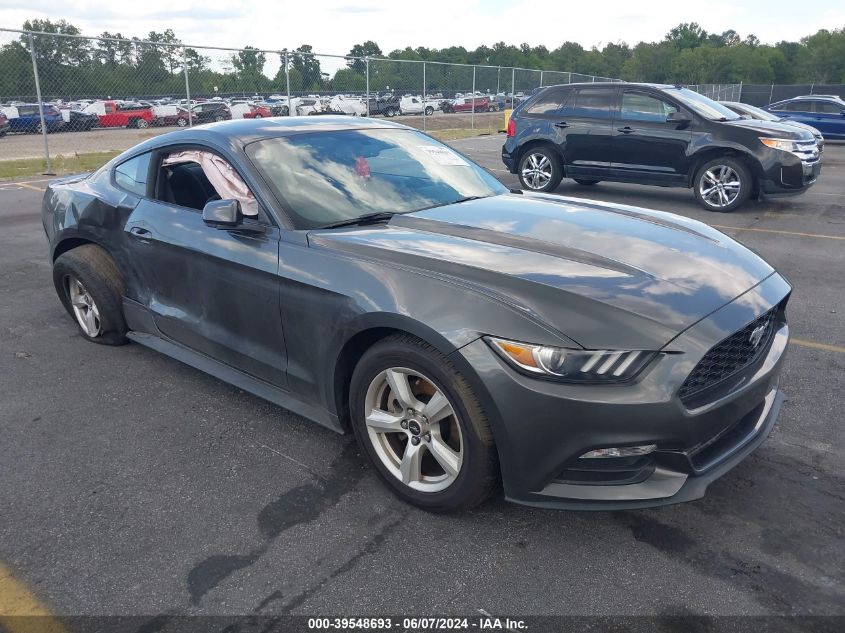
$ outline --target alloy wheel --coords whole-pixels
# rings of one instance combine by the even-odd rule
[[[94,338],[100,334],[101,328],[101,322],[99,309],[90,294],[81,282],[74,277],[68,276],[66,279],[67,289],[74,315],[78,323],[87,336]]]
[[[742,184],[739,174],[731,167],[724,165],[716,165],[704,172],[699,183],[699,192],[703,200],[709,205],[715,208],[723,208],[728,206],[736,200],[740,193]]]
[[[444,490],[456,480],[463,464],[464,442],[456,412],[445,393],[419,371],[394,366],[381,372],[370,382],[365,399],[365,418],[368,437],[381,462],[390,473],[410,488],[423,492],[438,492]]]
[[[523,165],[521,173],[523,180],[530,189],[541,189],[547,185],[551,179],[553,170],[551,162],[548,157],[540,153],[533,153],[528,156]]]

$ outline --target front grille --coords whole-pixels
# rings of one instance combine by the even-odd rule
[[[737,374],[756,361],[769,346],[774,330],[776,312],[777,308],[774,308],[711,348],[699,362],[681,386],[678,396],[687,408],[700,403],[700,394]],[[762,334],[752,337],[753,333],[762,326]]]

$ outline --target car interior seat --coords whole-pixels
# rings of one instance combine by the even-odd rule
[[[164,195],[166,201],[185,207],[202,210],[207,202],[219,199],[219,195],[206,176],[201,166],[196,163],[190,162],[164,167],[166,185]]]

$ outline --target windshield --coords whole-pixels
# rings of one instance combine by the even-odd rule
[[[396,129],[354,129],[305,133],[253,142],[246,148],[247,154],[274,190],[276,195],[299,228],[315,228],[375,213],[405,213],[454,202],[470,197],[487,197],[508,191],[495,178],[448,147],[414,130]]]
[[[757,119],[768,121],[780,121],[781,118],[760,108],[746,104],[742,104],[741,109],[745,112]]]
[[[686,88],[667,88],[666,91],[702,117],[712,120],[739,120],[741,117],[726,107],[707,97]]]

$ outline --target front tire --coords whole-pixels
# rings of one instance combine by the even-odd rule
[[[546,192],[553,191],[559,185],[563,175],[560,160],[554,151],[546,147],[535,147],[526,151],[521,158],[518,169],[519,180],[523,188],[533,191]]]
[[[139,129],[145,129],[149,127],[149,122],[145,119],[138,119],[136,123],[136,127]]]
[[[430,106],[429,106],[425,108],[425,112],[426,116],[432,116],[434,112],[434,108]]]
[[[57,259],[53,267],[53,279],[55,288],[64,307],[76,322],[84,338],[92,342],[107,345],[121,345],[127,342],[126,335],[127,329],[122,308],[122,301],[125,291],[122,278],[115,262],[101,247],[91,244],[86,244],[66,252]]]
[[[696,173],[693,186],[696,198],[700,205],[708,211],[721,212],[732,212],[744,203],[750,196],[753,186],[753,180],[749,169],[742,161],[728,157],[711,160],[700,167]]]
[[[365,353],[354,370],[350,385],[350,408],[353,430],[360,446],[386,484],[404,501],[433,512],[452,512],[472,508],[487,499],[498,486],[498,461],[491,430],[481,407],[470,386],[448,359],[431,346],[412,336],[403,334],[389,337],[376,344]]]

